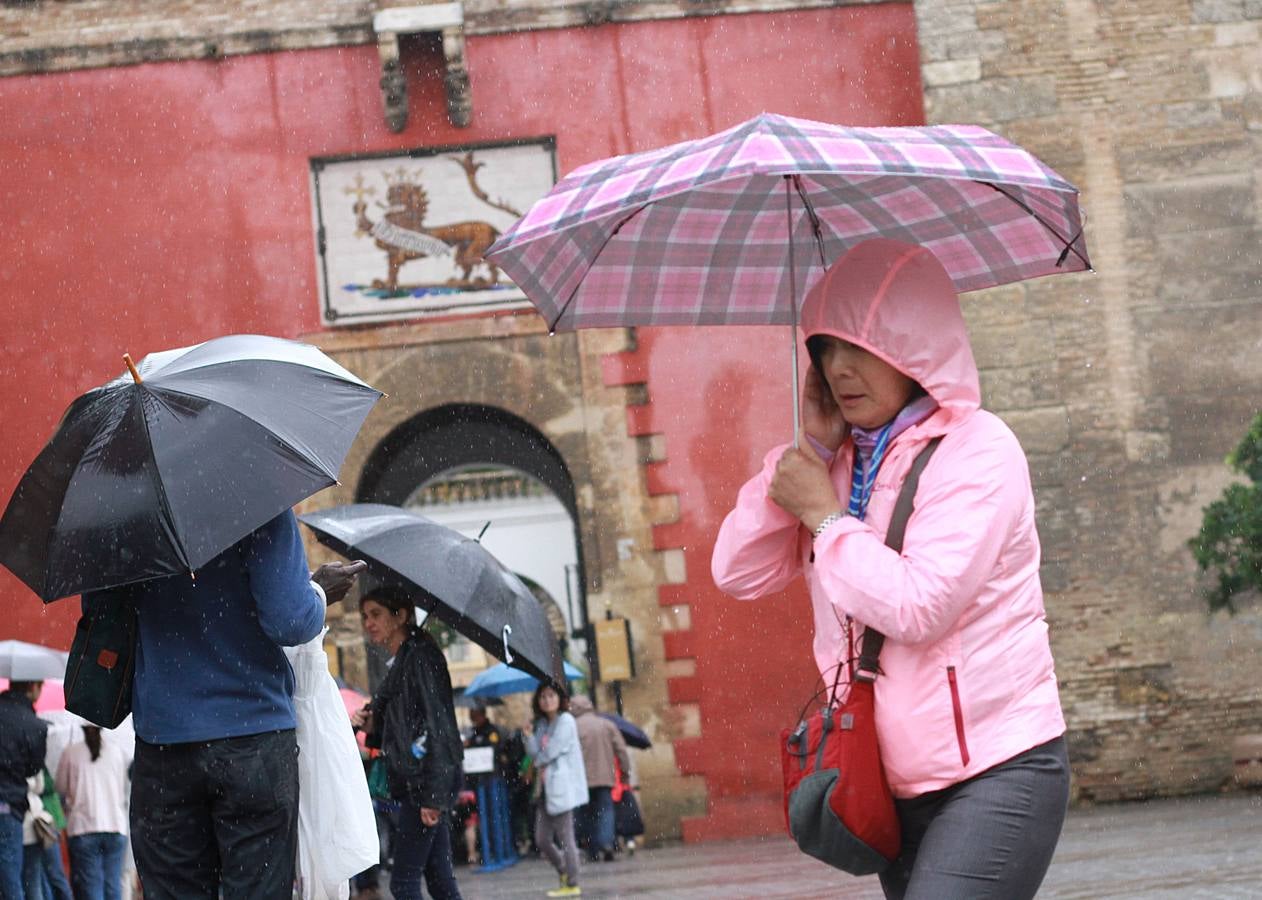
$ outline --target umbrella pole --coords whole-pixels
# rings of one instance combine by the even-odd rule
[[[799,362],[796,341],[798,311],[796,301],[796,273],[794,241],[792,232],[791,185],[791,176],[784,176],[786,193],[786,212],[789,250],[790,320],[790,345],[792,362],[793,447],[798,447],[801,428]]]

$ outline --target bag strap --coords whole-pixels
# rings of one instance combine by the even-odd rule
[[[896,552],[901,553],[907,523],[914,508],[914,499],[920,476],[943,438],[939,436],[932,439],[917,455],[902,485],[886,535],[886,545]],[[874,681],[878,672],[878,658],[886,636],[870,626],[864,631],[855,678],[870,682]]]

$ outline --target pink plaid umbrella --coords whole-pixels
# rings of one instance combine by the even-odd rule
[[[766,114],[710,137],[592,163],[569,174],[497,241],[487,254],[533,301],[555,331],[601,326],[790,323],[795,317],[788,282],[793,275],[805,288],[822,273],[822,266],[862,240],[883,236],[921,245],[937,254],[961,293],[1058,272],[1089,269],[1075,188],[1029,153],[978,126],[849,128]],[[788,265],[796,247],[797,266]]]
[[[1090,269],[1075,188],[1028,152],[978,126],[849,128],[765,113],[714,136],[592,163],[569,174],[498,240],[486,254],[527,294],[554,331],[591,327],[642,325],[796,324],[799,302],[830,261],[864,240],[882,236],[920,245],[936,253],[961,293],[1054,273]]]

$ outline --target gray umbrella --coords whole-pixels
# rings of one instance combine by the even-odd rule
[[[352,504],[299,516],[323,544],[349,558],[364,559],[375,576],[414,595],[416,605],[429,611],[463,635],[507,663],[564,691],[565,682],[558,643],[543,609],[525,585],[478,542],[409,510],[381,504]]]

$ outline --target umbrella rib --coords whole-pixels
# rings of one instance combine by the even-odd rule
[[[626,223],[645,209],[649,204],[645,203],[634,210],[618,222],[606,237],[595,254],[591,258],[588,268],[588,272],[593,268],[607,245]],[[549,333],[554,333],[557,325],[572,303],[583,282],[581,278],[578,282],[548,327]]]
[[[160,476],[159,466],[153,450],[153,443],[148,420],[144,413],[143,404],[139,404],[139,414],[146,439],[145,443],[152,466],[151,473],[163,517],[168,525],[167,529],[172,538],[172,543],[186,569],[192,571],[187,552],[180,542],[169,500]],[[139,393],[146,390],[144,385],[138,384],[134,387]],[[149,393],[159,402],[164,402],[151,389]]]
[[[1068,252],[1073,252],[1080,260],[1086,268],[1091,269],[1089,261],[1074,246],[1083,233],[1082,227],[1072,239],[1066,239],[1051,225],[1025,203],[995,183],[977,180],[976,183],[988,186],[1005,196],[1029,215],[1062,243],[1064,249],[1057,262],[1058,267],[1062,264]]]
[[[827,270],[823,241],[821,223],[811,201],[802,186],[800,175],[794,175],[792,179],[797,192],[808,214],[819,254],[822,269]],[[792,240],[792,234],[790,234],[790,243]]]

